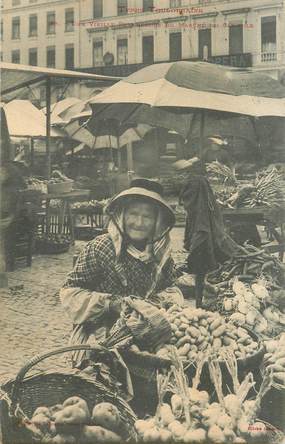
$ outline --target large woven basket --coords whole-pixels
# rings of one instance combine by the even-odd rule
[[[134,428],[134,423],[137,419],[135,414],[126,402],[117,394],[111,391],[107,387],[90,376],[74,369],[65,369],[62,371],[52,371],[42,372],[26,377],[26,373],[35,365],[47,358],[57,354],[78,350],[98,351],[98,348],[93,348],[87,345],[80,345],[61,348],[33,358],[21,369],[15,379],[8,381],[1,387],[2,395],[1,422],[2,440],[2,444],[32,444],[34,441],[34,436],[23,424],[23,414],[30,420],[33,413],[38,406],[50,406],[63,403],[69,397],[74,396],[78,396],[82,398],[87,402],[88,406],[91,411],[96,403],[101,402],[110,402],[116,406],[120,412],[121,418],[126,427],[123,433],[123,442],[135,441],[136,435]],[[36,441],[40,444],[42,441]]]

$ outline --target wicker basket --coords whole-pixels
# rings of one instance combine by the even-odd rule
[[[110,402],[114,404],[120,412],[122,421],[125,425],[125,430],[123,433],[123,442],[136,440],[136,434],[133,426],[137,418],[132,410],[122,398],[101,383],[90,376],[74,369],[65,369],[62,371],[55,371],[41,372],[32,376],[26,377],[26,373],[35,365],[47,358],[55,355],[76,350],[98,351],[98,347],[94,348],[87,345],[80,345],[61,348],[33,358],[20,370],[16,378],[4,384],[1,388],[3,395],[1,418],[2,444],[32,444],[35,437],[28,428],[23,421],[31,418],[35,409],[40,406],[50,406],[63,403],[66,398],[73,396],[79,396],[87,402],[88,406],[91,411],[95,404],[99,402]],[[42,442],[37,440],[38,444]]]

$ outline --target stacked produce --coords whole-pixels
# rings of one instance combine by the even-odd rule
[[[210,361],[211,374],[218,397],[218,402],[211,402],[208,392],[198,390],[200,369],[198,364],[196,376],[193,381],[193,386],[189,388],[182,366],[174,349],[170,351],[173,364],[170,371],[166,376],[158,375],[158,388],[159,400],[156,415],[145,420],[136,421],[135,426],[141,441],[155,443],[168,443],[179,442],[192,444],[203,443],[237,443],[256,442],[260,444],[268,441],[268,427],[255,419],[260,407],[260,401],[271,385],[271,378],[266,378],[254,400],[245,400],[250,390],[254,385],[252,375],[248,374],[242,383],[238,381],[237,376],[233,374],[235,393],[224,396],[221,389],[221,370],[216,361]],[[169,392],[173,393],[168,404],[164,399]]]
[[[101,201],[95,200],[93,198],[93,200],[78,202],[73,202],[71,206],[73,210],[77,210],[77,211],[81,210],[85,211],[86,210],[103,210],[104,208],[107,204],[109,200],[110,199],[99,200]]]
[[[282,333],[279,338],[275,340],[265,341],[265,345],[266,353],[264,357],[264,366],[267,371],[272,371],[273,375],[273,381],[274,385],[281,389],[285,389],[285,333]]]
[[[243,327],[236,328],[231,322],[227,323],[224,318],[217,313],[206,311],[202,309],[185,308],[175,305],[166,312],[166,316],[171,324],[172,335],[170,343],[176,346],[178,350],[178,354],[182,361],[186,361],[197,362],[200,353],[209,354],[215,353],[222,360],[223,349],[229,349],[234,351],[236,358],[243,359],[256,353],[259,348],[258,344],[248,333]],[[161,348],[157,352],[158,356],[167,358],[169,354],[167,346]]]
[[[26,186],[27,184],[27,189],[32,190],[38,191],[42,193],[42,194],[46,194],[47,192],[47,181],[42,179],[37,178],[33,176],[32,176],[25,178]]]
[[[285,324],[285,293],[282,287],[284,284],[284,266],[277,258],[258,249],[252,246],[246,245],[245,254],[238,255],[227,261],[216,270],[207,275],[205,289],[210,298],[210,302],[209,307],[213,310],[217,310],[228,317],[232,314],[231,319],[239,324],[253,329],[256,333],[265,335],[275,336],[281,332]]]
[[[41,442],[48,444],[74,444],[109,443],[121,443],[126,435],[127,430],[125,424],[121,418],[120,413],[116,406],[108,402],[97,403],[90,412],[86,401],[78,396],[74,396],[67,399],[61,404],[57,404],[50,407],[42,406],[37,408],[34,412],[31,421],[30,428],[38,438],[41,438]]]
[[[257,282],[250,285],[247,285],[237,279],[238,280],[233,280],[232,289],[234,294],[233,298],[228,297],[224,299],[223,303],[226,311],[230,311],[235,310],[235,313],[230,316],[230,319],[240,325],[247,325],[257,333],[260,334],[272,334],[279,327],[280,329],[284,328],[285,322],[285,316],[274,303],[271,299],[268,291],[262,280],[258,280]]]
[[[69,178],[60,171],[58,170],[53,170],[51,174],[51,176],[48,182],[48,184],[53,184],[67,182],[73,182],[72,179]]]
[[[256,174],[256,178],[251,182],[244,184],[238,182],[235,175],[235,171],[224,165],[216,161],[207,165],[207,173],[215,191],[217,200],[223,207],[232,208],[249,208],[261,206],[270,207],[278,207],[284,200],[284,193],[283,189],[282,176],[274,166]]]

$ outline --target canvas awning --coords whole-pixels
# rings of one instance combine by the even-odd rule
[[[4,105],[8,126],[9,133],[11,136],[22,137],[35,137],[37,138],[46,136],[46,117],[44,113],[40,110],[35,107],[32,103],[27,100],[14,100]],[[65,137],[65,132],[55,128],[51,128],[50,133],[50,137]]]
[[[16,90],[45,80],[48,78],[62,78],[78,80],[93,80],[109,82],[111,83],[120,80],[120,77],[116,77],[93,74],[86,73],[68,70],[61,70],[49,68],[45,68],[18,64],[0,62],[1,78],[1,94],[2,96]]]
[[[48,68],[37,67],[1,62],[0,64],[1,78],[1,95],[3,96],[17,90],[37,83],[44,82],[46,89],[46,152],[47,160],[46,164],[47,168],[47,178],[50,178],[51,163],[50,150],[51,122],[51,87],[52,79],[60,79],[58,78],[74,80],[91,80],[101,82],[106,82],[107,86],[119,80],[119,77],[113,77],[68,70],[60,70]]]

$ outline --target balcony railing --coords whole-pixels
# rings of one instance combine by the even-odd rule
[[[265,53],[261,53],[261,62],[270,62],[277,61],[277,53],[275,52],[263,52]]]

